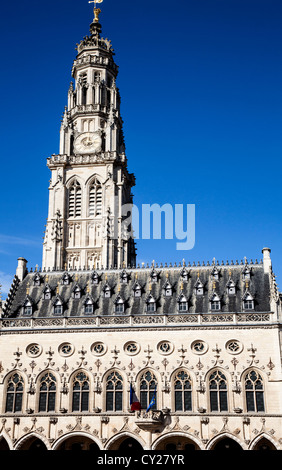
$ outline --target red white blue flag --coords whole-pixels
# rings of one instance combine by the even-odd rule
[[[130,384],[130,400],[131,410],[134,411],[138,410],[137,411],[141,410],[141,405],[132,386],[132,384]]]

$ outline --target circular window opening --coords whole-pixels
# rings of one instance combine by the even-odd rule
[[[69,343],[64,343],[59,346],[59,351],[60,355],[66,357],[72,355],[74,351],[74,346]]]
[[[99,356],[104,355],[106,353],[107,349],[105,344],[101,342],[95,342],[91,347],[91,351],[94,355]]]
[[[203,354],[207,352],[208,348],[208,346],[204,341],[200,340],[195,340],[191,345],[191,350],[196,354]]]

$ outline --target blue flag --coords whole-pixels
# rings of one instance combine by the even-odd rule
[[[147,412],[149,411],[156,402],[156,386],[154,392],[154,393],[152,398],[146,411]]]

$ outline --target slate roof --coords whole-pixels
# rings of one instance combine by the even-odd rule
[[[238,313],[243,311],[243,298],[247,291],[254,300],[254,312],[270,312],[270,275],[264,272],[263,264],[256,263],[243,265],[205,266],[152,267],[90,271],[62,271],[27,273],[22,282],[15,277],[4,308],[4,317],[23,317],[25,300],[29,299],[32,305],[32,317],[48,317],[57,316],[54,312],[54,305],[58,299],[63,307],[63,316],[88,316],[85,312],[85,303],[88,297],[93,304],[93,312],[89,315],[115,315],[115,303],[119,297],[124,301],[124,315],[146,314],[149,296],[155,300],[155,314],[178,314],[181,294],[185,296],[188,303],[187,313],[205,313],[210,312],[210,302],[213,294],[217,294],[220,301],[220,312]],[[51,295],[49,299],[43,298],[47,285],[51,290]],[[141,296],[134,296],[135,289],[138,285],[141,290]],[[196,295],[196,287],[202,287],[203,295]],[[235,293],[231,294],[227,287],[235,287]],[[165,287],[169,288],[171,295],[165,295]],[[105,297],[105,290],[109,291],[109,297]],[[249,272],[245,279],[245,269]],[[75,299],[75,287],[78,292]],[[65,284],[64,277],[69,279]]]

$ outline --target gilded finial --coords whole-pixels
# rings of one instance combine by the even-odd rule
[[[56,293],[59,294],[59,281],[57,284]]]
[[[87,284],[87,293],[90,293],[90,279]]]
[[[217,283],[213,282],[213,287],[214,291],[216,288],[216,284]]]
[[[153,290],[152,289],[152,286],[150,282],[149,284],[149,291]]]
[[[29,282],[27,283],[26,294],[29,295],[29,289],[30,283]]]
[[[93,14],[94,12],[94,17],[93,22],[98,23],[99,23],[99,15],[101,12],[102,11],[98,8],[96,8],[96,3],[101,3],[104,1],[102,0],[92,0],[87,2],[90,4],[93,3],[94,5]]]
[[[246,287],[246,291],[249,287],[249,283],[247,281],[245,285]]]
[[[49,277],[47,273],[45,280],[46,284],[48,283],[49,279]]]
[[[181,281],[180,288],[182,292],[183,290],[183,281]]]

